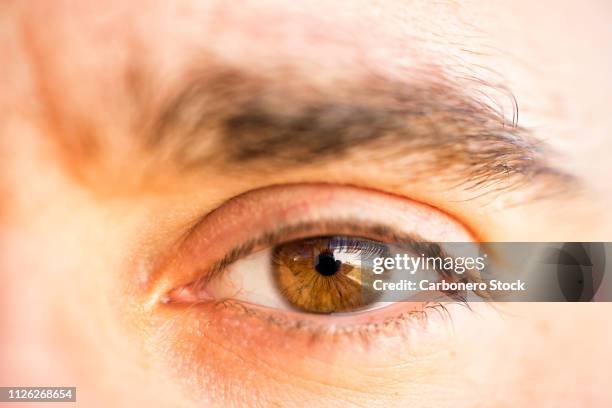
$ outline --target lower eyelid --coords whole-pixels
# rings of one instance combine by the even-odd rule
[[[362,342],[364,346],[379,340],[387,341],[388,337],[408,339],[412,336],[416,336],[422,331],[427,331],[430,324],[448,323],[452,316],[445,311],[454,302],[400,302],[372,311],[342,314],[317,315],[277,310],[231,299],[212,300],[195,303],[170,303],[165,306],[178,310],[187,310],[207,316],[214,314],[221,324],[231,326],[250,326],[257,325],[265,328],[266,336],[273,332],[284,338],[289,342],[297,338],[309,343],[316,339],[328,345],[338,341]],[[242,335],[257,337],[258,331],[245,332]]]

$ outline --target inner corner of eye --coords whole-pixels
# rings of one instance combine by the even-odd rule
[[[206,295],[206,292],[196,283],[191,283],[191,284],[179,286],[171,290],[167,293],[161,297],[161,304],[191,304],[195,303],[200,302],[207,298],[210,299],[210,297]]]

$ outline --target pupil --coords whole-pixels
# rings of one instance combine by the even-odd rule
[[[340,260],[335,260],[333,253],[327,252],[321,252],[317,257],[315,266],[315,270],[321,274],[321,275],[328,276],[334,275],[340,268],[342,264]]]

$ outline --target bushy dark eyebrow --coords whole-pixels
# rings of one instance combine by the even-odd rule
[[[289,166],[309,165],[362,155],[364,161],[376,160],[401,161],[410,156],[414,164],[404,170],[406,178],[440,177],[473,187],[494,186],[502,188],[526,183],[562,187],[574,183],[571,176],[550,165],[546,147],[512,119],[508,120],[494,108],[470,96],[470,90],[458,88],[451,80],[424,81],[420,83],[400,83],[379,78],[367,78],[349,85],[319,89],[310,88],[295,78],[278,80],[251,75],[238,71],[228,70],[195,77],[185,83],[178,93],[164,104],[149,129],[147,141],[149,148],[170,151],[175,161],[191,168],[204,165],[252,167],[262,171],[284,171]]]

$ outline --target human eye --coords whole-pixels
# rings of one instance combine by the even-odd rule
[[[377,298],[363,291],[363,280],[366,271],[361,261],[364,257],[374,255],[382,256],[390,252],[384,242],[355,236],[330,235],[328,236],[317,236],[282,242],[244,257],[228,266],[226,272],[216,279],[211,280],[203,290],[206,296],[217,299],[234,299],[267,307],[309,313],[330,314],[347,313],[367,310],[375,305]]]
[[[269,187],[246,193],[228,201],[202,219],[180,245],[176,259],[168,263],[167,272],[173,275],[173,284],[169,285],[161,301],[166,308],[189,308],[190,314],[199,309],[209,323],[221,316],[244,325],[253,324],[260,328],[273,327],[289,339],[300,334],[317,335],[320,342],[336,340],[342,335],[353,336],[358,333],[385,337],[376,328],[393,324],[396,336],[413,329],[414,324],[423,326],[429,313],[442,303],[436,301],[384,302],[374,293],[364,292],[362,278],[365,271],[361,264],[364,257],[389,256],[391,246],[402,244],[404,248],[420,241],[419,249],[412,247],[414,252],[426,250],[436,242],[469,242],[475,240],[469,228],[441,210],[406,198],[362,188],[321,184],[306,184]],[[430,279],[444,279],[439,271],[432,271]],[[249,338],[258,330],[244,334]],[[459,301],[450,296],[445,301]]]

